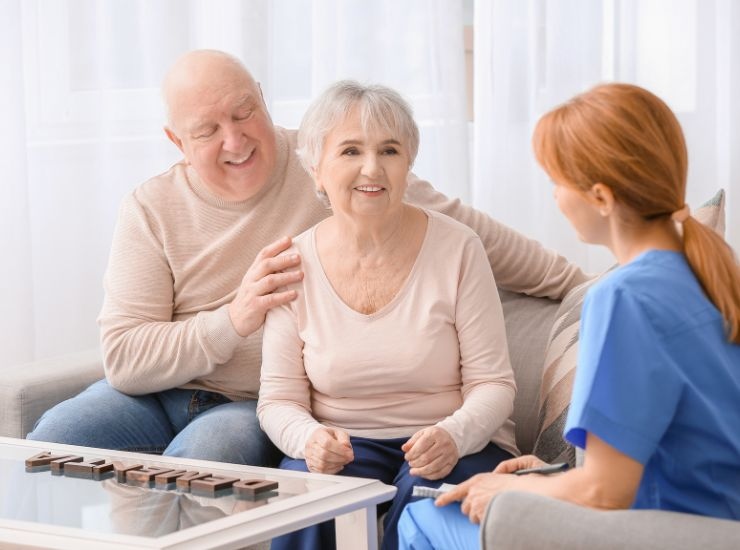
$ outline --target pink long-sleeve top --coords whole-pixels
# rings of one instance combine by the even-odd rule
[[[407,437],[421,429],[436,424],[451,433],[461,457],[479,451],[490,441],[517,455],[512,414],[516,387],[509,359],[501,305],[486,253],[478,236],[471,229],[442,214],[425,210],[429,220],[423,244],[409,275],[396,296],[379,311],[365,316],[346,305],[334,290],[320,264],[315,241],[315,226],[295,239],[293,252],[301,253],[305,278],[295,286],[299,294],[297,300],[268,312],[263,335],[263,357],[258,414],[263,429],[285,454],[303,459],[305,443],[313,431],[321,425],[340,427],[355,436],[381,439]]]

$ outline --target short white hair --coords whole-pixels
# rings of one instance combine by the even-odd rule
[[[353,80],[343,80],[337,82],[324,91],[309,107],[302,120],[298,133],[296,151],[305,169],[310,172],[318,165],[326,137],[355,107],[359,107],[361,127],[366,131],[379,128],[388,128],[407,149],[411,167],[417,155],[419,144],[419,132],[410,106],[397,91],[382,85],[365,85]]]

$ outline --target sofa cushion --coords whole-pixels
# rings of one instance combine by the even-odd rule
[[[540,387],[542,379],[542,370],[549,334],[560,302],[544,298],[537,298],[506,291],[499,291],[501,299],[507,335],[508,348],[517,386],[513,417],[517,446],[522,453],[527,454],[531,453],[539,427],[538,419]]]
[[[568,462],[573,466],[576,462],[575,450],[562,436],[568,410],[577,361],[578,335],[582,303],[588,289],[598,278],[572,289],[564,299],[558,309],[547,347],[540,390],[539,428],[533,451],[535,455],[548,462]],[[720,236],[724,236],[725,220],[725,190],[720,190],[711,199],[704,203],[692,213],[695,218],[717,232]],[[602,274],[599,278],[616,267],[614,266]]]
[[[583,298],[594,281],[587,281],[570,291],[558,308],[546,352],[540,392],[540,402],[538,432],[533,451],[535,455],[548,462],[568,462],[571,466],[575,465],[575,450],[562,436],[570,400],[577,356],[577,345],[581,311]]]
[[[101,355],[99,349],[94,349],[16,366],[3,372],[0,378],[0,436],[19,438],[24,438],[33,428],[39,417],[46,411],[60,402],[72,397],[96,381],[104,377]]]

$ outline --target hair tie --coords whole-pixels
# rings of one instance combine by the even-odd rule
[[[671,219],[678,223],[684,223],[690,216],[690,210],[688,205],[684,203],[684,206],[678,210],[677,210],[671,214]]]

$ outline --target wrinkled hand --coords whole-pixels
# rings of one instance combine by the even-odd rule
[[[300,257],[296,254],[277,256],[282,252],[290,247],[292,242],[289,237],[285,237],[262,249],[244,276],[234,299],[229,306],[229,316],[238,334],[242,336],[247,336],[261,327],[264,322],[267,311],[272,308],[289,302],[295,299],[297,295],[295,290],[275,292],[279,287],[300,281],[303,277],[303,272],[299,270],[284,273],[280,271],[299,265]]]
[[[547,465],[547,463],[533,455],[525,455],[500,462],[493,471],[495,473],[512,473],[517,470],[522,469],[534,468]]]
[[[459,460],[459,454],[457,446],[452,437],[446,430],[437,426],[433,426],[417,431],[401,448],[405,453],[404,457],[411,467],[409,474],[431,480],[442,479],[450,473]]]
[[[461,510],[474,523],[479,524],[483,518],[489,503],[494,496],[503,491],[511,488],[518,480],[518,476],[495,473],[486,473],[484,474],[477,474],[436,499],[435,505],[440,506],[446,505],[456,501],[462,501]]]
[[[305,459],[309,471],[316,473],[335,474],[342,470],[344,466],[354,460],[354,455],[348,433],[338,428],[326,427],[321,426],[313,432],[306,443],[304,450]]]

